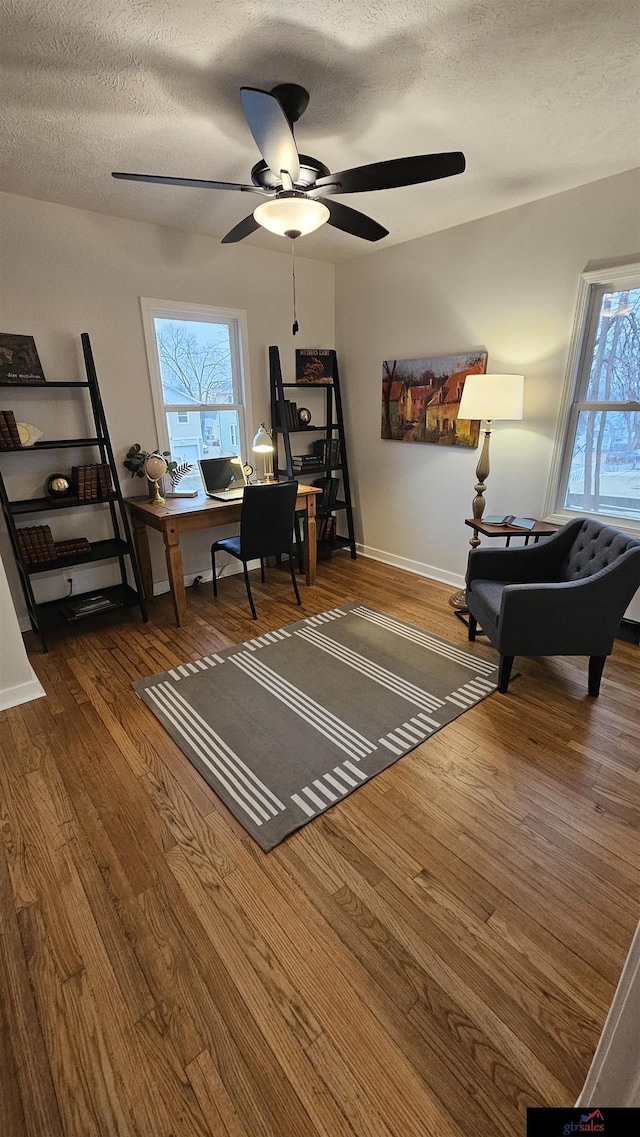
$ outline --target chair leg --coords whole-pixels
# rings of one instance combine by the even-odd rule
[[[607,656],[591,656],[589,660],[588,687],[588,694],[596,698],[599,694],[601,679]]]
[[[468,639],[470,642],[474,642],[476,638],[477,621],[475,617],[468,611]]]
[[[257,621],[257,615],[251,591],[247,567],[247,563],[243,562],[244,581],[253,619]]]
[[[295,575],[295,564],[293,554],[293,550],[291,550],[289,558],[289,564],[292,583],[296,599],[297,605],[301,606],[301,601]]]
[[[510,675],[514,659],[513,656],[501,656],[500,660],[498,682],[498,691],[501,693],[507,693]]]
[[[262,583],[265,583],[265,569],[264,558],[261,557],[260,559],[261,575],[261,579]]]
[[[217,587],[216,567],[215,554],[215,546],[213,546],[211,550],[212,576],[213,594],[216,598],[218,594]]]

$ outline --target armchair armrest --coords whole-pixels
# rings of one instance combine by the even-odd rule
[[[639,550],[631,550],[615,563],[588,577],[574,581],[509,584],[504,588],[498,625],[499,649],[503,655],[569,654],[602,655],[609,654],[623,614],[638,585]]]
[[[572,543],[582,523],[581,519],[572,519],[552,536],[540,543],[525,547],[489,549],[477,549],[470,552],[466,577],[468,586],[475,579],[503,580],[518,583],[553,580],[559,564]]]

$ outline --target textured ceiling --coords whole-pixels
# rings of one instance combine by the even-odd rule
[[[298,241],[298,254],[341,261],[640,165],[639,0],[294,0],[108,0],[0,0],[1,109],[0,190],[220,237],[254,207],[258,199],[239,194],[117,182],[109,176],[114,169],[245,182],[258,154],[240,109],[240,85],[269,88],[279,82],[299,82],[309,89],[312,102],[295,129],[299,147],[335,170],[388,158],[446,150],[464,150],[468,172],[442,182],[341,198],[388,227],[391,235],[375,246],[326,227]],[[259,230],[248,243],[281,250],[285,240]]]

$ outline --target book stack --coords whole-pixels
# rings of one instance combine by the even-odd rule
[[[333,468],[339,466],[341,461],[340,440],[337,438],[328,438],[318,440],[313,443],[313,450],[319,463],[326,467]]]
[[[333,508],[337,499],[339,483],[339,479],[331,477],[316,479],[312,484],[322,490],[322,494],[318,500],[317,507],[318,511],[326,512]]]
[[[297,403],[287,400],[281,400],[279,404],[280,425],[283,430],[291,431],[299,429],[300,423],[299,424]]]
[[[336,535],[336,519],[335,515],[326,515],[318,519],[317,530],[317,540],[320,542],[329,542],[334,540]]]
[[[66,558],[72,558],[76,561],[86,560],[91,558],[91,545],[87,538],[81,537],[62,541],[54,542],[55,553],[57,559]]]
[[[55,561],[57,557],[56,548],[48,525],[23,527],[16,530],[19,549],[24,564],[41,564]]]
[[[294,473],[301,473],[315,471],[321,466],[321,460],[315,453],[303,455],[296,455],[292,456],[292,468]]]
[[[73,620],[100,612],[107,609],[121,607],[122,602],[113,596],[109,596],[99,593],[73,598],[60,609],[66,620]]]
[[[14,412],[10,410],[0,411],[0,450],[11,450],[21,448],[21,442],[16,423]]]
[[[110,467],[108,464],[96,464],[89,466],[78,466],[72,468],[72,483],[75,495],[79,500],[88,501],[108,499],[114,493]]]

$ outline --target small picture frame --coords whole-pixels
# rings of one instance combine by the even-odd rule
[[[25,385],[41,385],[46,382],[36,348],[34,338],[30,336],[5,333],[0,333],[0,381],[6,384]]]

